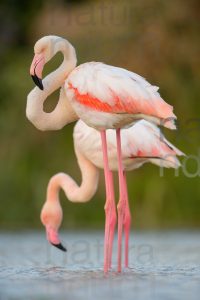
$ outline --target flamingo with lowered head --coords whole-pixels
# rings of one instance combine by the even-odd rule
[[[176,117],[173,112],[173,107],[169,105],[163,100],[158,92],[158,88],[150,84],[143,78],[137,74],[123,69],[96,62],[86,63],[76,67],[76,55],[73,46],[66,40],[56,36],[47,36],[36,42],[34,49],[35,55],[30,70],[31,75],[35,83],[43,92],[42,99],[34,99],[34,93],[38,94],[36,89],[28,97],[26,114],[29,120],[42,130],[55,129],[59,129],[70,122],[74,121],[79,117],[90,126],[99,130],[101,134],[106,188],[106,203],[105,208],[106,216],[105,245],[105,254],[104,269],[106,273],[108,269],[108,248],[109,242],[108,227],[111,222],[112,208],[111,202],[112,196],[112,179],[109,165],[107,149],[106,132],[107,129],[116,129],[119,184],[120,198],[118,204],[118,271],[121,271],[121,251],[122,233],[126,211],[126,200],[128,196],[124,171],[122,161],[120,129],[126,126],[130,126],[135,121],[142,119],[167,127],[171,129],[175,129],[174,120]],[[61,97],[54,112],[49,115],[43,112],[42,105],[47,96],[63,84]],[[59,68],[42,81],[42,72],[45,64],[59,51],[63,52],[64,58],[63,62]]]
[[[62,221],[62,210],[59,199],[59,190],[62,189],[69,201],[74,202],[81,203],[89,201],[94,195],[97,189],[99,174],[99,168],[103,168],[103,158],[101,148],[101,139],[98,131],[86,125],[83,121],[79,120],[74,129],[74,143],[75,151],[82,176],[82,181],[80,187],[68,174],[60,173],[53,176],[50,180],[48,185],[46,201],[42,209],[41,216],[41,220],[46,229],[47,237],[49,242],[61,250],[66,251],[59,239],[58,230]],[[145,163],[150,162],[161,167],[172,168],[178,168],[180,163],[176,156],[183,155],[183,153],[166,140],[161,134],[160,130],[154,125],[144,120],[141,120],[131,127],[122,131],[122,155],[123,169],[127,172],[140,167]],[[114,192],[112,173],[111,172],[112,184],[110,193],[111,195],[110,202],[112,214],[108,226],[108,252],[108,268],[111,268],[112,251],[112,247],[116,222],[116,214]],[[107,135],[108,150],[109,166],[110,170],[115,171],[118,169],[117,161],[115,133],[114,130],[108,130]],[[129,235],[131,220],[131,216],[129,208],[128,197],[126,197],[126,206],[124,219],[125,241],[125,267],[128,267],[128,255]]]

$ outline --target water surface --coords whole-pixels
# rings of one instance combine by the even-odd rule
[[[95,232],[89,233],[84,232],[62,232],[63,244],[68,247],[68,252],[64,253],[49,245],[45,240],[45,232],[0,233],[0,300],[15,299],[25,300],[38,299],[71,299],[75,300],[84,299],[90,300],[123,299],[146,299],[150,300],[160,299],[165,300],[172,299],[200,299],[200,232],[152,232],[132,233],[130,244],[130,268],[120,274],[116,273],[116,246],[114,247],[113,270],[105,277],[102,270],[103,262],[103,232]]]

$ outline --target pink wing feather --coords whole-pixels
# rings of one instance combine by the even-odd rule
[[[177,157],[179,156],[185,155],[166,139],[158,127],[147,121],[142,120],[127,129],[121,129],[122,157],[126,170],[131,170],[136,168],[147,162],[153,163],[162,167],[173,168],[177,168],[181,165]],[[74,131],[74,135],[75,147],[98,167],[103,168],[103,164],[100,135],[98,131],[87,125],[81,120],[79,120],[76,125]],[[116,145],[116,132],[112,129],[107,129],[107,140],[109,156],[109,159],[113,168],[112,170],[117,170],[118,166],[116,152],[117,154]]]
[[[73,90],[76,100],[82,104],[96,110],[105,112],[114,113],[144,114],[156,117],[160,119],[177,119],[173,112],[173,107],[163,100],[158,92],[158,87],[152,85],[139,75],[121,68],[111,66],[101,63],[92,62],[83,64],[76,68],[70,75],[68,79],[68,88]]]
[[[149,157],[149,161],[160,166],[167,167],[172,167],[176,168],[180,166],[180,163],[176,156],[181,156],[186,155],[178,149],[167,140],[157,126],[144,120],[141,120],[131,127],[123,131],[122,138],[123,156],[132,158],[136,158]]]

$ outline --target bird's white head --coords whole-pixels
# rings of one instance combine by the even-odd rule
[[[77,61],[76,59],[76,55],[74,47],[65,39],[57,36],[50,35],[48,36],[43,37],[37,41],[34,47],[34,55],[35,53],[30,69],[30,74],[33,79],[33,80],[38,87],[42,90],[43,90],[42,78],[42,74],[44,66],[56,53],[60,51],[61,52],[65,55],[66,59],[69,59],[70,63],[74,66],[75,66]]]
[[[49,201],[46,201],[42,209],[41,214],[41,220],[46,229],[47,240],[54,246],[58,248],[63,251],[66,251],[66,248],[61,244],[60,239],[58,234],[58,230],[61,224],[63,216],[62,209],[58,198],[57,201],[52,201],[51,197],[50,199],[49,197]]]

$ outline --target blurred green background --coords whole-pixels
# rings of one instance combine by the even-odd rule
[[[177,132],[164,131],[167,137],[189,156],[183,160],[183,166],[176,175],[174,170],[164,170],[164,176],[160,176],[160,169],[150,164],[128,174],[128,183],[134,228],[188,228],[200,226],[200,86],[200,44],[199,40],[200,24],[200,2],[196,0],[146,0],[134,1],[130,0],[118,1],[48,1],[2,0],[0,6],[1,25],[0,30],[0,61],[1,65],[0,96],[0,125],[1,135],[0,160],[1,164],[0,173],[0,228],[42,228],[39,217],[41,208],[45,200],[46,188],[48,181],[52,175],[60,171],[67,172],[80,183],[80,175],[73,149],[72,133],[74,124],[67,126],[61,131],[44,133],[37,130],[25,117],[26,96],[34,86],[29,75],[29,69],[33,56],[33,47],[36,40],[45,35],[54,34],[67,38],[76,48],[79,63],[95,60],[126,68],[142,75],[152,83],[159,86],[161,94],[165,100],[173,105],[179,120]],[[105,198],[103,173],[101,172],[100,183],[97,194],[88,204],[72,204],[61,194],[64,215],[63,228],[77,228],[82,227],[103,228]],[[58,66],[62,58],[59,54],[45,69],[46,74]],[[55,92],[44,107],[48,111],[53,109],[59,94]]]

